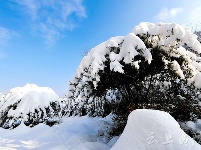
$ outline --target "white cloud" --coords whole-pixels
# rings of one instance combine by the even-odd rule
[[[63,36],[63,32],[67,30],[72,30],[76,27],[79,22],[81,18],[83,18],[87,17],[85,8],[82,3],[82,0],[42,0],[38,1],[32,0],[15,0],[21,7],[23,11],[27,13],[30,17],[31,28],[34,33],[38,35],[38,34],[45,39],[45,43],[49,45],[54,44],[57,40]]]
[[[184,10],[181,8],[174,8],[170,9],[164,8],[158,13],[160,14],[157,14],[154,18],[160,21],[164,21],[174,19],[178,15]]]
[[[7,43],[11,38],[13,34],[13,32],[5,28],[1,27],[0,28],[0,59],[4,59],[6,57],[6,53],[4,52],[5,46],[6,48]]]
[[[36,19],[37,15],[37,13],[39,6],[38,1],[30,0],[16,0],[17,3],[25,7],[25,9],[31,16],[31,17],[33,20]]]
[[[179,5],[179,7],[174,7],[169,9],[166,7],[162,9],[159,13],[154,16],[154,20],[158,22],[158,21],[167,22],[174,22],[179,23],[185,26],[187,26],[193,29],[194,30],[201,30],[201,1],[199,0],[195,0],[191,2],[188,1],[190,0],[184,0],[181,2],[176,2],[178,3],[174,5]]]
[[[9,31],[9,30],[2,27],[0,27],[0,43],[1,45],[5,43],[7,40],[11,38],[11,31]]]

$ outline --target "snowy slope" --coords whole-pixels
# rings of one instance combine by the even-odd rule
[[[11,89],[9,93],[5,95],[3,102],[1,103],[0,110],[3,112],[0,114],[0,118],[4,118],[3,121],[3,126],[7,128],[12,126],[13,123],[18,124],[22,121],[27,121],[31,122],[38,121],[36,122],[42,121],[42,122],[46,119],[51,118],[55,116],[59,117],[60,105],[60,100],[58,95],[51,89],[47,87],[38,87],[37,85],[33,84],[28,84],[23,87],[18,87]]]
[[[23,124],[12,130],[7,130],[0,128],[0,150],[23,150],[27,149],[42,150],[108,150],[111,148],[109,145],[102,143],[102,139],[99,135],[105,130],[111,122],[111,118],[90,118],[86,116],[84,117],[71,117],[63,119],[63,123],[50,127],[43,124],[40,124],[32,128],[27,127]]]
[[[111,150],[199,150],[201,149],[201,145],[197,143],[191,138],[181,129],[179,125],[174,118],[169,115],[168,113],[156,110],[148,110],[144,109],[140,110],[140,109],[132,112],[129,116],[127,124],[122,134],[116,143],[112,148]]]

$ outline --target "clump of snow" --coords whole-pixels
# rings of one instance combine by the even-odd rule
[[[111,149],[112,150],[199,150],[201,149],[201,145],[197,143],[182,130],[176,120],[172,117],[168,113],[156,110],[152,110],[140,109],[134,111],[129,115],[127,124],[121,136],[120,137]]]
[[[194,130],[195,131],[197,127],[196,128],[196,123],[192,122],[193,121],[188,121],[187,123],[186,121],[186,126],[192,130]]]
[[[183,72],[180,67],[180,66],[176,60],[175,59],[172,63],[173,70],[176,71],[176,72],[183,80],[185,78]]]
[[[184,129],[191,130],[196,132],[200,132],[201,130],[201,119],[197,119],[195,122],[191,121],[186,121],[188,122],[184,123],[181,124]]]
[[[162,23],[160,22],[155,24],[153,23],[146,22],[142,22],[131,31],[137,35],[145,35],[149,34],[150,35],[149,40],[159,46],[174,46],[181,47],[185,44],[189,45],[191,47],[196,51],[199,53],[201,53],[201,47],[199,42],[197,39],[197,35],[193,34],[189,28],[186,28],[178,24],[174,23]]]
[[[47,87],[38,87],[37,85],[33,84],[28,84],[23,87],[18,87],[11,89],[9,93],[5,95],[3,102],[4,103],[0,103],[1,104],[0,109],[2,113],[0,114],[0,118],[9,118],[5,121],[3,126],[7,125],[6,129],[14,124],[20,124],[21,121],[25,121],[24,122],[32,120],[33,122],[33,118],[40,122],[41,121],[42,122],[46,119],[48,119],[53,122],[52,117],[56,116],[59,117],[60,101],[60,99],[58,95],[51,89]]]
[[[195,85],[197,88],[201,88],[201,72],[198,72],[195,76],[195,81],[194,79]]]

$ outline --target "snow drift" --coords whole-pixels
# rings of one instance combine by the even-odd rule
[[[112,148],[111,150],[200,150],[201,146],[197,143],[182,130],[179,125],[173,117],[167,113],[162,111],[154,110],[139,109],[134,111],[129,115],[127,124],[122,134],[116,143]]]
[[[51,89],[47,87],[39,87],[36,85],[32,84],[28,84],[23,87],[18,87],[11,89],[9,93],[5,95],[5,96],[2,101],[0,108],[0,121],[1,119],[0,126],[1,126],[5,128],[9,128],[14,127],[18,125],[23,121],[26,125],[35,125],[41,122],[54,122],[57,117],[57,120],[60,116],[60,112],[61,108],[59,96]]]

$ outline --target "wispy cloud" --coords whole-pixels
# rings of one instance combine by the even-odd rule
[[[30,17],[30,26],[34,34],[39,35],[45,39],[45,43],[48,45],[54,44],[57,40],[63,36],[63,32],[67,30],[72,30],[77,26],[79,22],[82,18],[86,18],[87,16],[85,8],[83,5],[82,0],[45,0],[41,1],[31,0],[15,0],[16,3],[21,6],[21,10],[28,14]]]
[[[191,2],[187,1],[189,0],[185,0],[181,2],[183,3],[178,3],[180,4],[179,7],[168,8],[166,7],[162,9],[154,16],[154,20],[156,21],[169,22],[174,22],[179,23],[183,25],[187,26],[193,29],[194,30],[201,30],[201,1],[199,0],[195,0]]]
[[[184,10],[181,8],[175,8],[167,9],[169,8],[164,8],[158,13],[160,14],[157,14],[154,18],[158,20],[163,21],[174,19],[176,16],[177,18],[177,14],[178,15]]]
[[[11,38],[11,31],[8,30],[8,29],[1,27],[0,28],[0,42],[1,46],[3,43],[4,45],[6,41]]]
[[[11,39],[13,32],[5,28],[1,27],[0,28],[0,59],[4,59],[6,57],[6,53],[4,51],[6,50],[4,50],[9,40]]]

